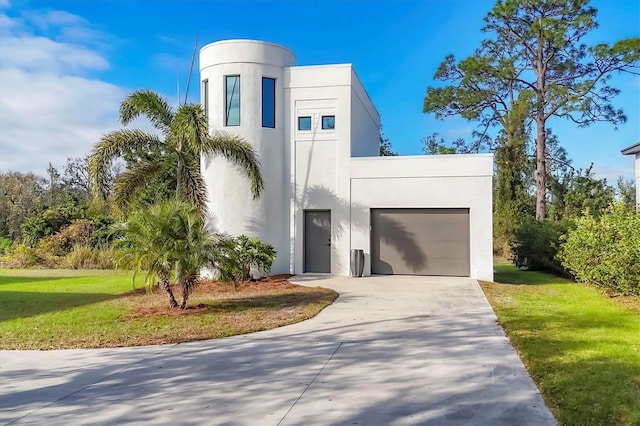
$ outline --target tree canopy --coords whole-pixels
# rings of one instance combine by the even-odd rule
[[[198,104],[181,104],[176,111],[157,93],[147,90],[139,90],[128,95],[120,106],[120,120],[124,127],[140,116],[145,116],[161,134],[135,129],[120,129],[104,135],[94,148],[89,158],[89,173],[94,195],[104,199],[109,185],[107,170],[114,159],[128,157],[127,168],[115,180],[113,192],[116,205],[123,209],[149,185],[175,178],[175,199],[193,204],[203,216],[206,209],[206,190],[200,167],[201,155],[220,155],[238,166],[248,179],[251,192],[257,198],[264,188],[259,162],[251,145],[239,137],[224,133],[210,135],[204,109]]]
[[[521,158],[525,154],[529,127],[535,123],[536,197],[536,218],[542,220],[546,215],[548,165],[547,160],[547,121],[553,117],[568,119],[580,126],[587,126],[597,121],[606,121],[618,125],[626,120],[623,111],[612,104],[619,90],[608,84],[613,73],[620,72],[639,73],[640,38],[623,39],[612,44],[602,43],[589,46],[582,39],[597,27],[596,11],[587,0],[499,0],[486,17],[483,31],[487,36],[472,56],[457,63],[453,55],[447,56],[433,78],[450,84],[440,87],[429,87],[424,102],[424,113],[434,113],[439,118],[459,115],[480,125],[479,138],[485,138],[491,126],[498,126],[504,136],[501,145],[511,152],[505,157]]]

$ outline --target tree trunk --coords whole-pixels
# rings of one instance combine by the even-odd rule
[[[177,308],[178,304],[172,292],[169,280],[169,275],[164,273],[159,275],[160,280],[158,284],[161,289],[165,290],[168,294],[170,306],[172,308]]]
[[[543,47],[545,43],[545,39],[542,33],[539,33],[537,43],[536,72],[536,123],[537,127],[536,144],[536,220],[540,221],[545,219],[546,215],[546,178],[547,174],[546,161],[546,130],[545,107],[546,83],[546,69],[544,59]]]
[[[182,302],[180,306],[181,309],[186,309],[188,299],[193,289],[195,282],[195,278],[194,276],[190,276],[185,279],[184,280],[182,284]]]
[[[536,149],[536,220],[540,221],[545,219],[546,215],[546,178],[547,174],[546,163],[546,133],[545,122],[542,115],[544,111],[539,109],[536,119],[537,126]]]

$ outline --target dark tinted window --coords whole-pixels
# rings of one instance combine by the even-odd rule
[[[275,79],[263,77],[262,80],[262,126],[264,127],[275,128]]]

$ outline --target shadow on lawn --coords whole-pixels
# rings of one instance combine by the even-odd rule
[[[573,283],[571,280],[545,272],[521,270],[512,265],[499,265],[495,267],[494,282],[502,284],[516,284],[535,285]]]
[[[21,318],[25,318],[51,312],[60,311],[122,297],[122,295],[117,295],[102,293],[79,293],[31,292],[9,291],[2,291],[0,294],[2,301],[2,309],[0,309],[0,322]]]
[[[0,276],[0,285],[11,285],[16,284],[29,283],[49,281],[53,281],[65,279],[69,279],[66,277],[45,277],[23,276]]]
[[[640,328],[615,315],[603,315],[587,308],[581,313],[548,315],[532,313],[524,317],[507,321],[511,339],[521,351],[532,375],[554,411],[560,424],[640,424],[640,363],[632,361],[634,356],[625,358],[625,354],[639,350],[637,337],[626,340],[631,336],[639,336]],[[604,330],[604,337],[595,339],[585,337],[591,330]],[[555,338],[556,330],[573,330],[572,334],[560,332],[560,337]],[[619,336],[620,331],[627,331],[626,338]]]
[[[337,293],[317,291],[319,292],[301,292],[277,294],[259,295],[239,298],[211,301],[205,304],[209,312],[220,312],[241,311],[254,308],[277,309],[290,308],[310,304],[333,301],[337,297]]]

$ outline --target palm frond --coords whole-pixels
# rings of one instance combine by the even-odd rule
[[[240,168],[250,181],[250,188],[254,199],[258,198],[264,189],[264,182],[260,170],[260,163],[252,146],[241,138],[237,136],[222,132],[214,135],[206,139],[203,144],[201,152],[205,155],[220,155]]]
[[[142,161],[132,166],[117,177],[115,181],[114,190],[114,201],[117,207],[122,210],[125,206],[131,202],[141,189],[153,181],[164,172],[166,168],[166,164],[161,161]]]
[[[188,202],[197,209],[201,217],[204,217],[206,210],[206,188],[204,180],[200,171],[200,167],[199,156],[193,154],[188,152],[186,153],[178,153],[177,182],[177,188],[176,192],[177,198],[181,201]]]
[[[198,104],[188,104],[180,107],[174,118],[171,129],[172,137],[177,139],[177,151],[185,151],[189,150],[193,152],[200,153],[205,140],[208,136],[208,126],[206,116],[202,107]]]
[[[121,104],[120,109],[120,121],[125,126],[133,120],[141,115],[146,116],[156,128],[160,129],[165,133],[170,129],[174,116],[174,111],[165,99],[155,92],[148,90],[137,90],[128,95]]]
[[[139,130],[124,129],[105,134],[93,149],[89,157],[88,169],[92,190],[96,197],[100,199],[104,199],[109,186],[106,180],[108,175],[107,172],[112,161],[120,157],[126,152],[137,149],[147,149],[156,146],[161,146],[162,142],[155,134]]]

